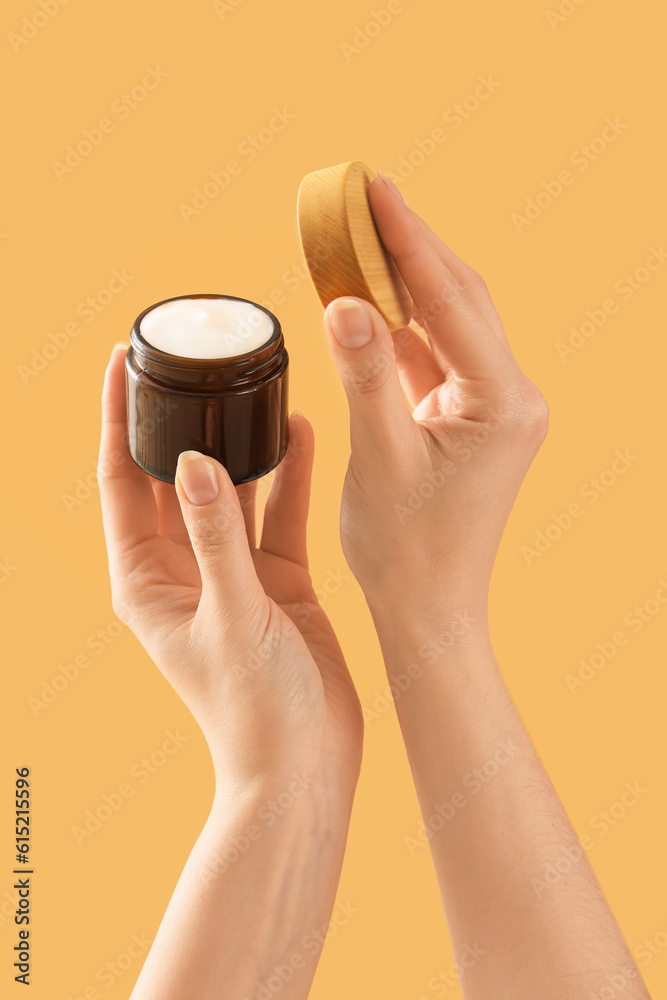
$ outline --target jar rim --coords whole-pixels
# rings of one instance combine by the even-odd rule
[[[130,342],[135,352],[149,360],[161,365],[168,364],[180,370],[189,370],[196,372],[225,369],[242,369],[260,364],[281,349],[283,340],[281,326],[277,317],[265,307],[247,298],[217,293],[193,293],[169,297],[154,303],[143,310],[135,320],[130,333]],[[146,315],[156,308],[169,302],[193,299],[220,299],[244,302],[264,312],[272,320],[273,330],[271,336],[259,347],[243,353],[229,357],[211,358],[194,358],[173,354],[156,347],[147,341],[140,332],[141,322]]]

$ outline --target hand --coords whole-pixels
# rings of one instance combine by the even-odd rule
[[[99,477],[115,612],[131,629],[196,718],[211,749],[217,788],[210,815],[188,859],[133,993],[133,999],[194,997],[252,996],[281,969],[288,968],[291,977],[283,993],[285,1000],[307,996],[321,948],[305,950],[304,941],[327,925],[333,907],[361,756],[362,728],[360,705],[331,626],[318,604],[309,577],[305,538],[313,454],[312,427],[301,415],[289,418],[289,450],[278,468],[266,506],[260,547],[255,540],[255,483],[235,488],[222,465],[193,451],[180,455],[175,486],[152,479],[133,462],[127,449],[124,349],[115,349],[108,368],[103,396],[103,424]]]
[[[455,255],[381,177],[370,184],[369,201],[383,244],[395,261],[414,302],[413,318],[425,329],[429,342],[409,326],[391,333],[377,310],[359,298],[334,299],[325,312],[325,330],[349,400],[351,455],[344,487],[341,518],[342,541],[346,558],[371,604],[384,598],[420,613],[431,596],[476,607],[484,604],[493,562],[503,529],[522,480],[545,435],[548,421],[547,405],[539,391],[519,369],[482,278]]]
[[[350,404],[351,456],[344,487],[341,527],[345,554],[366,595],[375,622],[420,803],[426,837],[433,855],[457,963],[465,972],[461,985],[466,1000],[492,997],[580,998],[603,995],[610,982],[621,981],[623,997],[649,998],[578,839],[542,767],[501,676],[489,639],[486,609],[489,580],[498,543],[518,489],[547,429],[547,407],[540,393],[519,369],[482,279],[452,253],[381,177],[370,184],[370,205],[384,245],[396,263],[414,302],[413,318],[427,331],[428,343],[409,326],[391,334],[377,311],[359,299],[336,299],[325,312],[325,328]],[[560,857],[576,858],[565,877],[542,893],[534,888]],[[471,942],[480,953],[470,964]],[[456,627],[464,614],[466,629]]]
[[[245,787],[256,780],[286,776],[300,768],[327,791],[338,787],[348,808],[360,765],[362,728],[359,702],[332,627],[317,602],[308,572],[306,529],[313,451],[313,431],[305,417],[294,415],[289,420],[289,449],[277,472],[266,507],[260,546],[255,541],[255,483],[235,488],[222,465],[193,451],[180,456],[175,487],[151,478],[134,463],[126,446],[126,405],[123,345],[112,354],[105,380],[99,478],[115,613],[128,625],[195,716],[211,749],[218,785]]]

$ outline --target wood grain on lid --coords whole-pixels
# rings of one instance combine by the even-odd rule
[[[381,313],[392,330],[408,325],[411,315],[412,301],[393,260],[383,246],[371,213],[367,192],[374,175],[365,164],[355,161],[311,172],[303,180],[298,191],[297,210],[299,234],[308,269],[320,299],[325,306],[339,296],[356,296],[371,302]]]

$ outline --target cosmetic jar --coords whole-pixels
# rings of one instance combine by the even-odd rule
[[[128,410],[128,444],[133,460],[153,477],[173,484],[179,453],[195,449],[223,463],[235,485],[251,481],[269,473],[283,458],[287,444],[288,380],[288,357],[279,321],[272,313],[250,300],[224,295],[199,294],[165,299],[147,308],[137,317],[131,331],[125,366]]]

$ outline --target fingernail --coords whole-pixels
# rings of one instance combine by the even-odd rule
[[[405,200],[401,192],[395,183],[391,179],[387,174],[380,170],[378,170],[378,174],[396,197],[405,205]]]
[[[219,492],[218,481],[212,464],[200,453],[196,451],[187,451],[180,454],[177,467],[177,474],[181,484],[190,503],[197,506],[204,506],[215,500]]]
[[[373,335],[373,327],[367,309],[355,300],[350,298],[338,298],[328,305],[326,312],[333,333],[340,346],[350,349],[359,348],[369,343]]]
[[[124,343],[120,342],[116,344],[115,343],[113,350],[112,349],[112,354],[116,351],[121,350],[126,351],[128,346]]]

